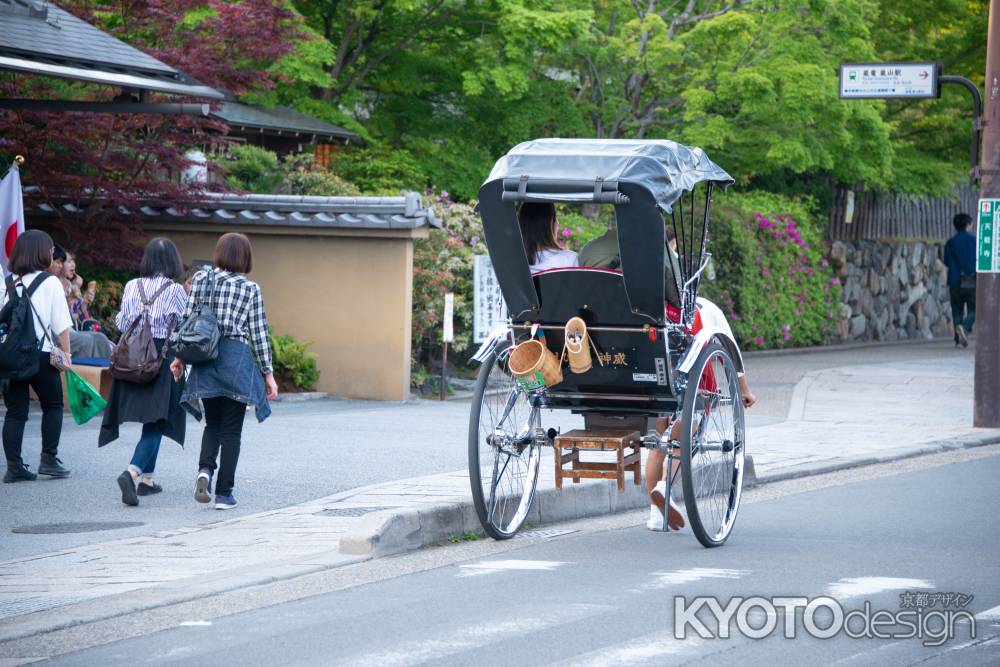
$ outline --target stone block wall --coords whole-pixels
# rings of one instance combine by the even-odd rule
[[[837,338],[843,342],[868,341],[890,341],[904,339],[926,339],[952,336],[952,326],[946,268],[942,260],[942,244],[921,242],[835,241],[831,247],[830,261],[843,287],[843,301],[837,326]]]

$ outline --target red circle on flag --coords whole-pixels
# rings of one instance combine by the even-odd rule
[[[14,245],[18,236],[18,225],[16,219],[8,229],[5,238],[5,245],[4,243],[6,257],[9,259],[12,255]]]

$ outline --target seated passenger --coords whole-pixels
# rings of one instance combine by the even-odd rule
[[[518,220],[531,274],[554,268],[575,267],[579,265],[577,252],[560,248],[557,241],[557,222],[554,204],[526,202],[521,205],[518,214]]]
[[[605,234],[592,240],[583,246],[579,255],[580,266],[601,268],[620,269],[621,265],[620,254],[616,226],[612,224]],[[664,275],[666,304],[680,308],[680,269],[678,257],[675,251],[668,248],[664,254],[665,271]],[[673,230],[667,227],[668,233]],[[669,279],[672,272],[673,280]]]

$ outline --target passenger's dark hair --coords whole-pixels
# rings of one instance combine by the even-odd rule
[[[58,244],[53,244],[54,249],[52,255],[52,260],[65,262],[68,257],[68,253],[63,247]]]
[[[52,239],[46,232],[39,230],[27,230],[17,237],[11,256],[10,269],[14,274],[21,276],[38,271],[46,271],[52,263],[54,246]]]
[[[233,232],[224,234],[219,238],[213,254],[213,263],[215,267],[225,270],[238,273],[249,273],[252,269],[252,249],[249,239],[243,234]]]
[[[556,214],[554,203],[544,203],[524,202],[520,207],[518,214],[518,220],[529,264],[536,264],[537,254],[541,251],[547,249],[559,249],[555,234],[555,227],[554,223]]]
[[[953,225],[956,231],[963,231],[972,225],[972,219],[970,215],[966,213],[957,213],[953,219]]]
[[[140,265],[140,277],[152,277],[158,275],[162,275],[172,280],[177,280],[183,271],[183,264],[178,249],[172,241],[163,237],[157,237],[147,242]]]
[[[676,240],[676,230],[672,224],[666,224],[665,227],[665,238],[668,245],[670,241]]]

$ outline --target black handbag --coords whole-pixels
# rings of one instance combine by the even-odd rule
[[[221,333],[216,313],[212,306],[216,290],[214,269],[207,269],[210,281],[208,303],[196,303],[190,316],[183,322],[170,339],[170,347],[173,353],[186,363],[193,364],[214,360],[218,355],[219,344]]]

